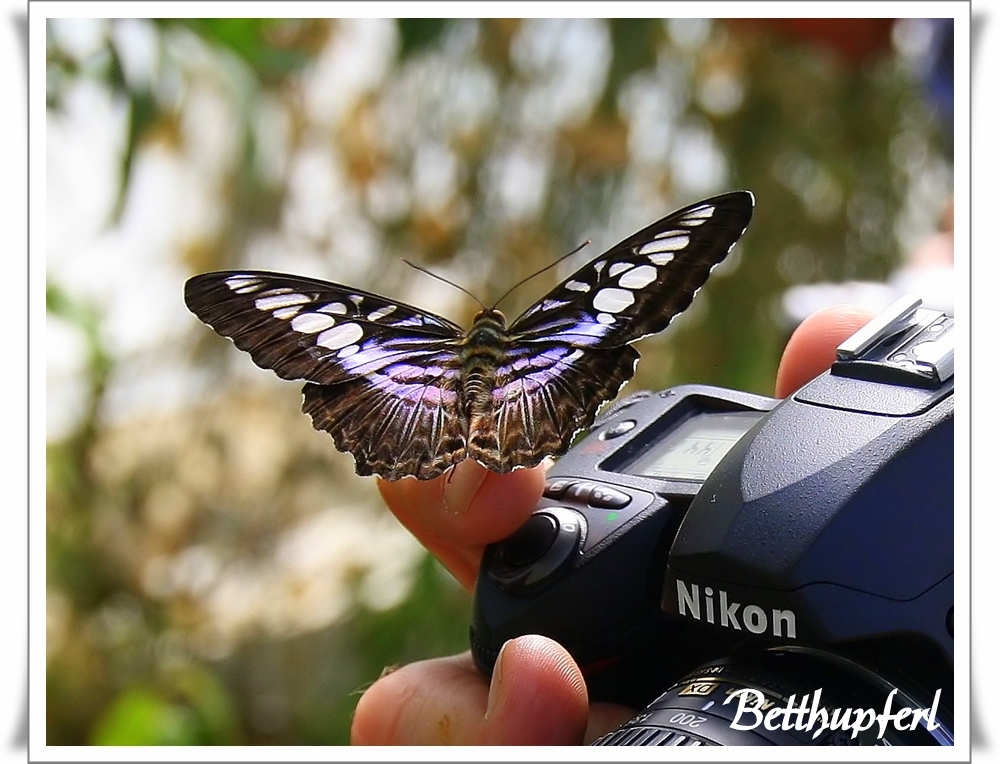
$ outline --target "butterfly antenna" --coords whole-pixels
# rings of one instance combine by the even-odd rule
[[[495,309],[499,303],[514,291],[528,281],[549,270],[568,258],[576,254],[592,242],[588,239],[573,250],[562,256],[548,265],[524,278],[509,289],[497,300],[493,304],[492,309]]]
[[[403,262],[409,266],[433,278],[461,291],[470,297],[485,310],[488,310],[487,306],[473,294],[469,291],[461,286],[452,282],[445,278],[435,273],[404,258]]]

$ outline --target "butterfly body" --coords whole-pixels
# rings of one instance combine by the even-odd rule
[[[485,406],[489,404],[496,369],[503,360],[509,340],[505,319],[501,313],[491,308],[477,314],[469,331],[459,344],[459,358],[462,370],[461,387],[464,393],[463,400],[466,413],[470,418],[475,413],[482,414]]]
[[[193,313],[250,354],[255,362],[284,378],[305,380],[303,407],[316,428],[330,432],[338,449],[354,455],[357,473],[395,479],[411,475],[423,480],[435,477],[463,459],[472,458],[497,473],[535,465],[548,455],[561,456],[576,433],[592,423],[601,404],[611,399],[633,375],[640,354],[629,343],[665,328],[670,319],[687,307],[713,267],[724,258],[748,225],[754,201],[750,192],[735,192],[691,205],[643,229],[576,271],[508,326],[502,313],[490,307],[477,314],[467,332],[441,317],[379,295],[328,282],[265,271],[232,271],[202,274],[187,281],[184,300]]]

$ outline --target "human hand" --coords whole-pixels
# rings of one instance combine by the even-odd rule
[[[383,676],[364,693],[356,708],[351,735],[352,744],[393,745],[437,744],[576,745],[592,741],[632,717],[635,710],[609,703],[589,703],[582,673],[568,653],[554,641],[536,635],[526,635],[505,643],[490,682],[478,672],[469,653],[417,662]],[[489,472],[473,461],[465,461],[450,474],[428,482],[408,479],[393,482],[379,481],[379,488],[390,510],[467,589],[472,589],[485,546],[513,534],[533,511],[544,485],[543,467],[500,475]],[[806,319],[791,336],[777,371],[776,396],[785,397],[831,366],[836,345],[870,320],[873,315],[855,307],[839,306],[820,311]]]

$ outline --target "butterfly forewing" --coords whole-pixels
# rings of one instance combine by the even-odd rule
[[[379,370],[397,358],[413,356],[417,364],[426,353],[433,354],[455,342],[463,333],[459,327],[443,318],[374,294],[319,280],[262,271],[235,271],[201,274],[190,279],[185,286],[185,300],[190,310],[221,335],[231,338],[238,348],[249,352],[256,363],[286,379],[301,379],[321,384],[334,384]]]
[[[186,282],[185,301],[194,314],[251,355],[255,362],[284,378],[305,380],[303,408],[317,429],[330,431],[337,447],[355,456],[357,473],[395,479],[410,475],[429,480],[469,456],[497,473],[533,466],[549,455],[562,455],[576,432],[592,423],[597,411],[632,377],[639,355],[628,343],[660,330],[687,307],[714,267],[726,256],[749,222],[754,200],[749,192],[734,192],[691,205],[633,235],[577,271],[505,329],[499,312],[484,309],[468,333],[441,317],[372,293],[318,280],[261,271],[236,271],[202,274]]]
[[[582,267],[519,317],[510,328],[517,340],[526,342],[559,340],[581,347],[605,348],[619,346],[663,330],[674,316],[686,309],[715,266],[725,258],[748,225],[753,210],[753,195],[742,191],[714,197],[679,210],[633,235]]]

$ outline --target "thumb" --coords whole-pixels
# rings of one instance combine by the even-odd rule
[[[528,635],[507,641],[502,648],[493,671],[486,714],[476,742],[483,745],[579,745],[583,740],[588,721],[588,700],[586,686],[581,672],[568,652],[553,640],[537,635]]]

